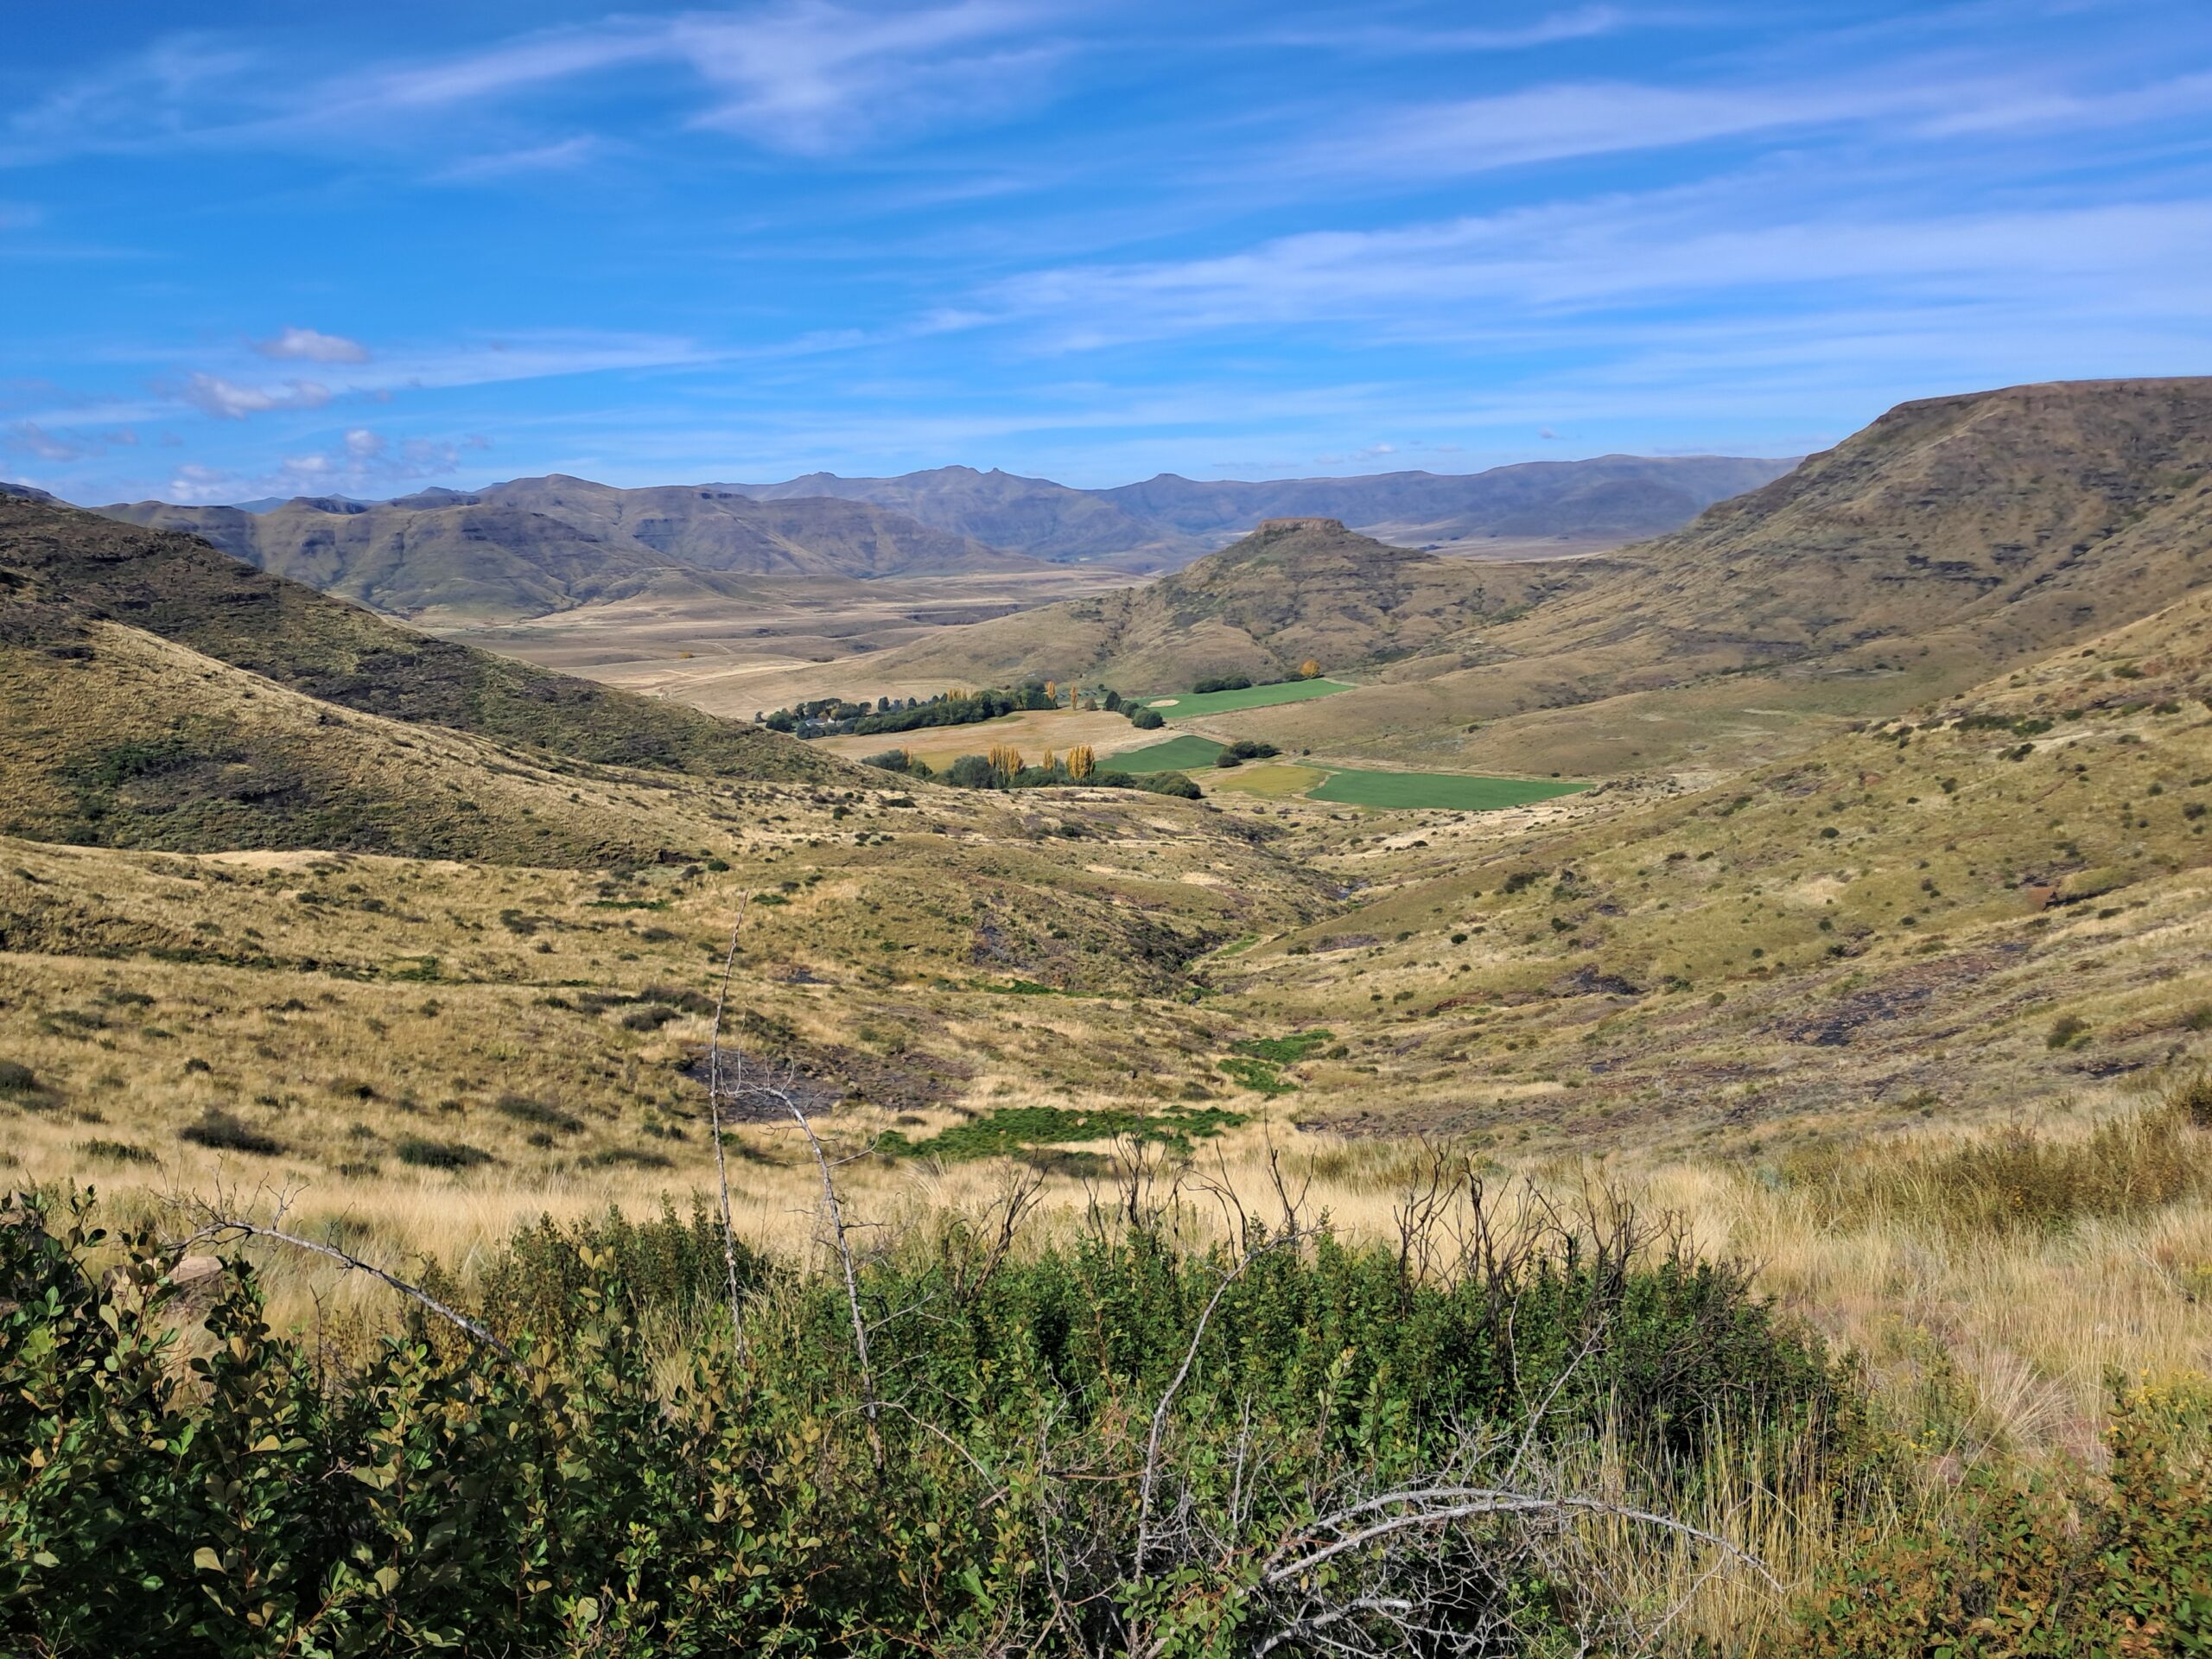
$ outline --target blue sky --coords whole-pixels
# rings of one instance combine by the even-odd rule
[[[327,7],[167,0],[158,7],[21,8],[0,64],[0,474],[78,499],[221,500],[324,490],[370,496],[559,470],[624,484],[889,472],[959,461],[1096,486],[1166,472],[1248,477],[1483,466],[1613,451],[1792,454],[1829,443],[1902,398],[2039,378],[2212,372],[2212,8],[2197,0],[1605,3],[1122,4],[1026,0],[613,11],[567,1]]]

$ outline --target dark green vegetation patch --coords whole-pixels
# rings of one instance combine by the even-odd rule
[[[1136,772],[1187,769],[1211,766],[1225,746],[1208,738],[1186,734],[1132,751],[1114,753],[1105,759],[1107,764],[1120,769]]]
[[[1148,1114],[1118,1109],[1089,1110],[1039,1106],[1005,1108],[944,1130],[917,1144],[893,1131],[879,1141],[879,1149],[893,1155],[933,1157],[953,1162],[996,1156],[1014,1156],[1041,1147],[1128,1139],[1186,1149],[1193,1140],[1211,1137],[1248,1121],[1243,1114],[1212,1108],[1188,1110],[1172,1109]]]

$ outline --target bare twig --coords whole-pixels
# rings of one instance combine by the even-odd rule
[[[709,1112],[719,1185],[720,1217],[726,1262],[728,1305],[735,1352],[741,1359],[747,1351],[741,1322],[734,1233],[721,1118],[721,1035],[728,995],[749,896],[742,897],[734,922],[717,992],[709,1046]]]
[[[861,1307],[856,1261],[850,1237],[854,1227],[847,1219],[835,1176],[836,1166],[814,1128],[798,1089],[789,1086],[788,1077],[785,1086],[754,1085],[751,1091],[779,1103],[799,1128],[816,1161],[822,1184],[823,1211],[830,1227],[830,1243],[839,1262],[864,1397],[863,1403],[873,1459],[880,1469],[886,1456],[880,1427],[880,1400],[870,1353],[868,1323]]]
[[[1189,1377],[1211,1319],[1228,1292],[1259,1258],[1297,1240],[1302,1235],[1287,1229],[1258,1247],[1242,1254],[1217,1284],[1197,1321],[1178,1370],[1157,1402],[1151,1421],[1140,1484],[1136,1538],[1131,1570],[1141,1577],[1152,1548],[1151,1519],[1160,1468],[1161,1444],[1173,1404]]]
[[[212,1217],[178,1248],[188,1249],[194,1243],[248,1237],[264,1238],[322,1256],[338,1263],[343,1269],[367,1274],[452,1325],[522,1370],[531,1369],[486,1326],[387,1270],[327,1243],[235,1217],[217,1214]]]
[[[1308,1530],[1336,1533],[1330,1541],[1291,1555],[1279,1548],[1262,1573],[1262,1582],[1276,1586],[1306,1574],[1338,1555],[1407,1529],[1434,1528],[1475,1516],[1510,1515],[1592,1515],[1633,1522],[1708,1544],[1754,1570],[1776,1592],[1786,1588],[1759,1558],[1719,1535],[1672,1516],[1584,1495],[1553,1497],[1508,1490],[1446,1486],[1395,1491],[1354,1503],[1314,1523]],[[1381,1517],[1355,1527],[1351,1523],[1370,1514]],[[1398,1514],[1380,1515],[1395,1507]]]

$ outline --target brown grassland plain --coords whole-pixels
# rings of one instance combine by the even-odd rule
[[[1946,1198],[1953,1153],[2031,1137],[2020,1192],[2072,1179],[2037,1164],[2185,1092],[2212,1051],[2212,721],[2206,713],[2205,607],[2183,606],[1907,722],[1878,723],[1704,791],[1651,777],[1516,813],[1380,815],[1215,791],[1203,806],[1097,791],[982,797],[927,787],[757,787],[703,835],[688,791],[635,795],[675,845],[727,845],[726,858],[580,870],[301,853],[188,856],[7,842],[0,866],[0,1043],[12,1179],[95,1181],[126,1212],[194,1192],[292,1192],[292,1216],[372,1255],[466,1263],[526,1217],[687,1203],[713,1182],[698,1078],[729,922],[749,906],[729,1019],[748,1065],[795,1069],[846,1096],[823,1121],[847,1152],[893,1132],[923,1155],[863,1157],[844,1176],[857,1206],[881,1219],[978,1201],[1026,1163],[1062,1214],[1087,1202],[1106,1141],[1035,1130],[1000,1159],[932,1156],[929,1137],[1020,1109],[1240,1116],[1191,1151],[1256,1197],[1271,1154],[1308,1175],[1340,1228],[1388,1236],[1415,1129],[1459,1137],[1508,1179],[1569,1190],[1599,1173],[1674,1211],[1708,1247],[1757,1262],[1766,1290],[1861,1356],[1884,1407],[1935,1458],[2096,1459],[2107,1366],[2139,1376],[2202,1372],[2212,1359],[2199,1300],[2212,1283],[2211,1136],[2193,1127],[2148,1153],[2144,1188],[2043,1206],[2017,1226]],[[747,1236],[796,1252],[812,1237],[802,1147],[772,1122],[739,1129],[734,1203]],[[1875,1148],[1921,1186],[1844,1193],[1834,1160]],[[1325,1028],[1330,1033],[1254,1071],[1236,1050]],[[287,1263],[274,1281],[301,1316],[325,1281]]]

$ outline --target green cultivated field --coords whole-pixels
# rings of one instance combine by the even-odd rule
[[[1147,699],[1144,706],[1156,709],[1169,721],[1297,702],[1326,696],[1352,689],[1347,685],[1325,677],[1204,694],[1184,693],[1170,697]]]
[[[1099,765],[1103,769],[1138,772],[1208,767],[1224,746],[1215,741],[1194,735],[1182,735],[1131,751],[1100,755]]]
[[[1582,784],[1452,774],[1351,770],[1333,772],[1327,780],[1306,793],[1308,800],[1392,809],[1431,809],[1482,810],[1528,804],[1579,791],[1586,786]]]

